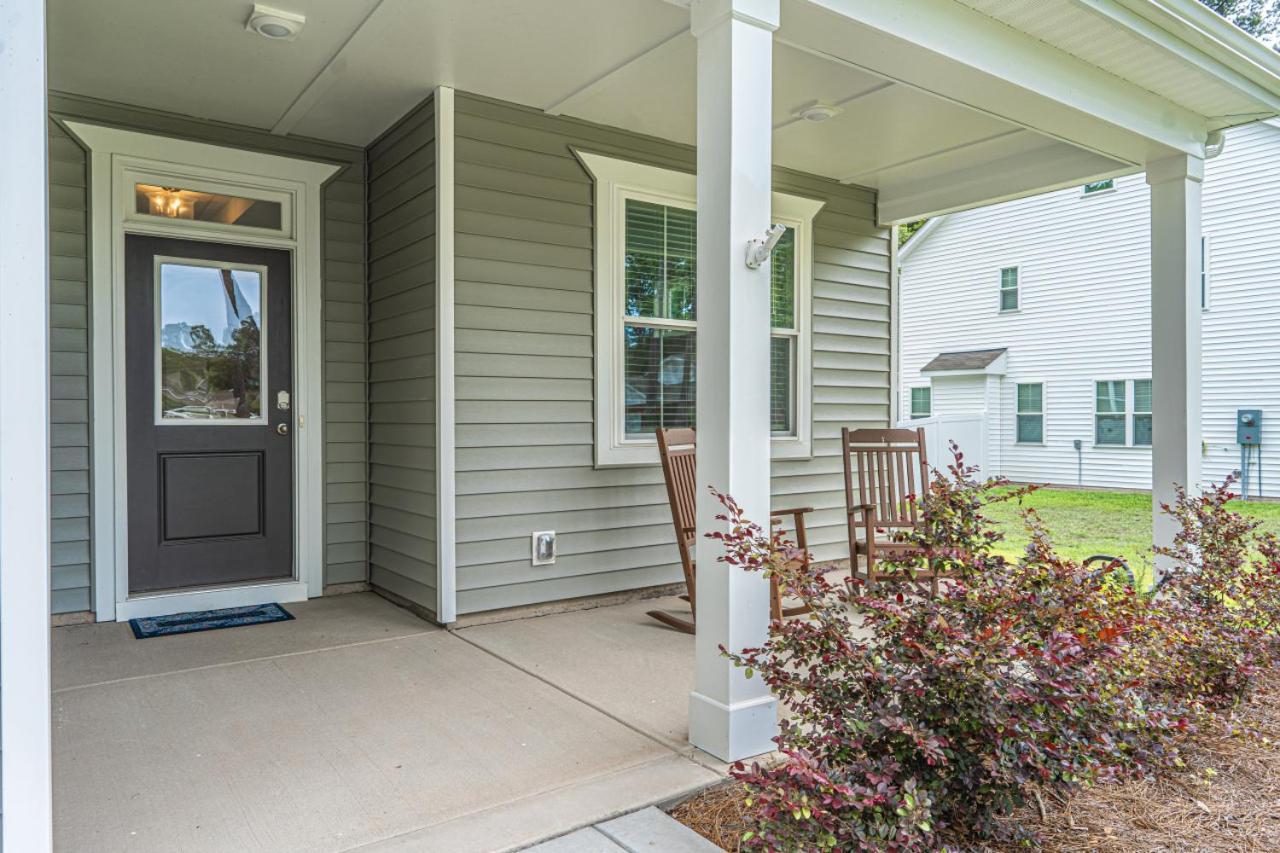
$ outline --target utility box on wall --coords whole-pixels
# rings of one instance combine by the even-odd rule
[[[1261,442],[1261,431],[1262,409],[1239,409],[1237,413],[1237,443],[1242,446],[1258,446]]]

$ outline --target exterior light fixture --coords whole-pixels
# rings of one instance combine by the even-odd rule
[[[306,20],[304,15],[281,10],[259,4],[255,4],[246,24],[246,29],[271,40],[292,41],[298,36]]]
[[[829,120],[842,112],[841,108],[817,101],[812,101],[800,107],[793,112],[793,117],[815,123],[821,123]]]
[[[786,231],[786,226],[779,224],[774,224],[767,230],[763,239],[754,239],[749,241],[746,248],[746,264],[749,269],[757,269],[769,259],[774,249]]]

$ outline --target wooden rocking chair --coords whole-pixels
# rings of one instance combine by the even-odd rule
[[[694,555],[696,548],[695,508],[696,504],[695,429],[657,429],[657,440],[676,536],[676,541],[688,593],[682,597],[690,604],[691,618],[687,620],[663,611],[649,611],[648,615],[663,624],[685,633],[695,633],[696,609],[696,576]],[[809,560],[804,517],[812,508],[773,510],[771,524],[780,524],[779,516],[789,516],[793,519],[796,544],[803,552],[806,567]],[[784,608],[777,578],[771,580],[771,618],[775,619],[807,612],[807,607]]]
[[[877,571],[877,560],[881,554],[898,556],[919,549],[917,544],[893,541],[891,537],[895,530],[910,530],[920,524],[917,501],[930,484],[924,429],[844,429],[842,433],[847,521],[851,560],[851,572],[856,572],[858,556],[865,557],[867,586],[870,590],[880,578],[890,577],[891,573]],[[929,579],[932,591],[936,596],[939,578],[947,575],[919,569],[915,577]]]

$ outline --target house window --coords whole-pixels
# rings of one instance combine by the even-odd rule
[[[655,462],[655,429],[696,426],[697,250],[696,179],[693,175],[576,151],[596,181],[596,461],[599,466]],[[773,193],[773,219],[787,227],[773,254],[770,265],[771,326],[768,355],[769,418],[775,458],[809,456],[811,446],[810,259],[811,222],[823,203]]]
[[[1022,444],[1041,444],[1044,440],[1043,386],[1040,382],[1016,385],[1017,400],[1016,405],[1016,442]]]
[[[1082,195],[1087,196],[1094,195],[1110,191],[1115,189],[1114,179],[1105,179],[1107,180],[1097,181],[1084,185]]]
[[[1210,272],[1210,237],[1202,235],[1200,242],[1200,303],[1202,310],[1208,310],[1209,306]]]
[[[1127,443],[1126,383],[1122,381],[1097,381],[1095,387],[1095,445],[1123,445]]]
[[[1019,267],[1005,267],[1000,270],[1000,280],[999,303],[1001,312],[1014,311],[1019,308]]]
[[[1133,444],[1137,446],[1150,446],[1152,442],[1152,381],[1147,379],[1133,381],[1134,396],[1133,435]]]
[[[911,387],[911,418],[916,419],[925,418],[931,415],[931,386]]]

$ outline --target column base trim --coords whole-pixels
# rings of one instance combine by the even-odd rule
[[[722,703],[693,690],[690,694],[689,739],[693,745],[724,761],[730,762],[773,752],[776,747],[773,738],[778,732],[777,699],[771,694],[731,705]]]

